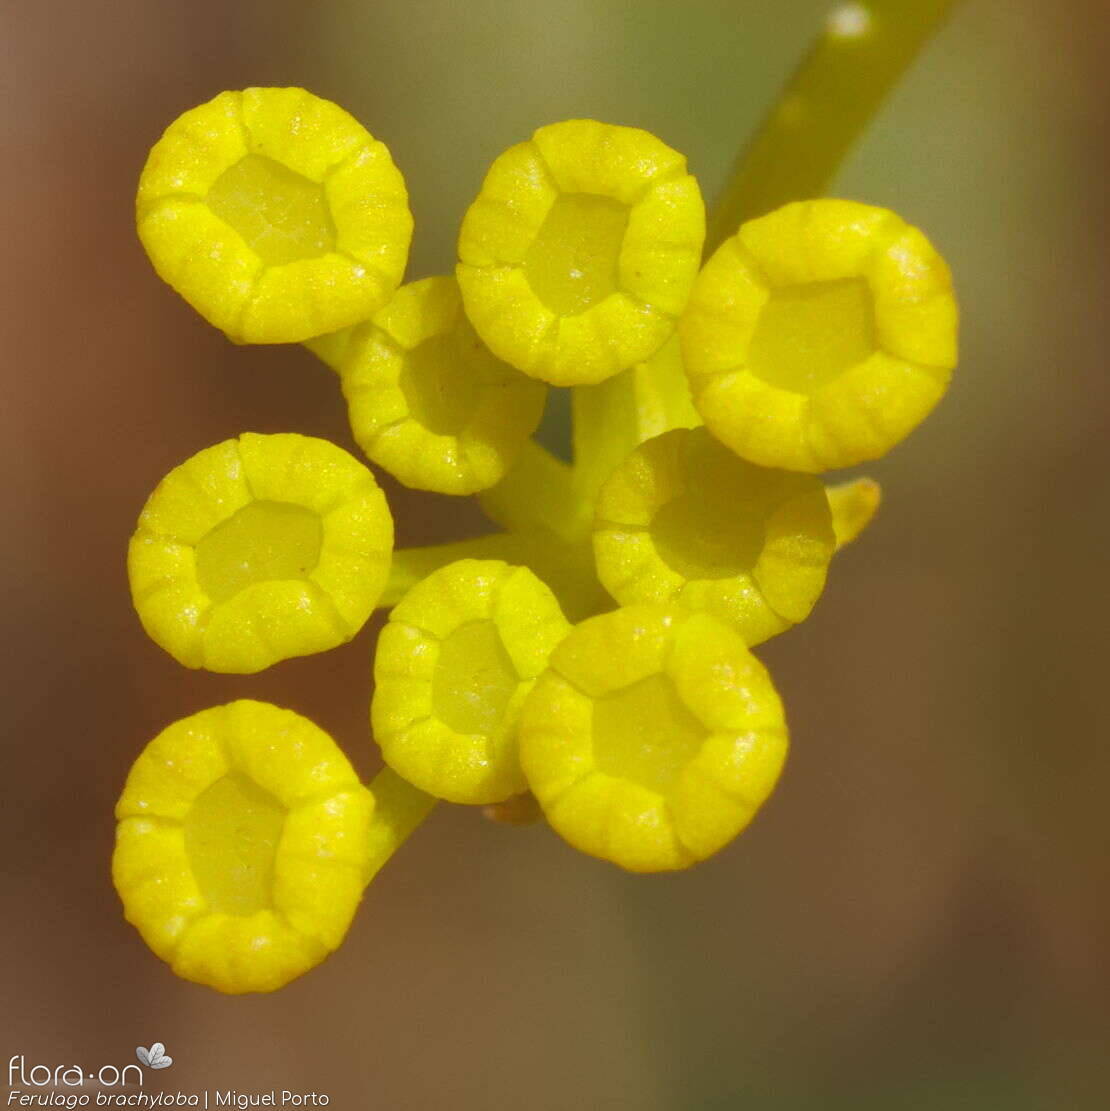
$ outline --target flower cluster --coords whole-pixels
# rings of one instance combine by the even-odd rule
[[[367,788],[329,737],[296,713],[249,700],[204,711],[168,727],[137,759],[120,800],[113,874],[129,920],[179,975],[228,992],[272,990],[313,966],[341,942],[366,883],[439,798],[519,816],[533,799],[553,829],[575,848],[638,872],[684,868],[718,851],[744,828],[775,786],[789,741],[780,697],[751,647],[804,620],[820,597],[833,554],[865,527],[879,503],[878,484],[863,478],[826,487],[818,474],[880,456],[919,423],[942,395],[955,360],[956,310],[946,266],[921,233],[887,210],[835,199],[795,202],[745,223],[702,264],[706,211],[683,157],[647,132],[583,119],[548,125],[497,158],[461,225],[457,272],[400,285],[412,228],[404,183],[387,150],[340,108],[297,88],[225,92],[176,120],[152,150],[137,192],[138,230],[158,274],[235,343],[303,342],[337,372],[356,441],[369,460],[412,488],[478,497],[500,532],[433,548],[393,551],[393,518],[370,469],[333,443],[297,434],[242,436],[202,450],[164,477],[143,508],[127,559],[133,600],[147,634],[185,667],[244,674],[350,641],[377,607],[392,607],[374,655],[371,731],[387,767]],[[573,387],[574,463],[562,464],[532,440],[549,387]]]

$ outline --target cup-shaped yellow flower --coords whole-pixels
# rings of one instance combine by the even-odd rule
[[[695,179],[686,172],[685,158],[646,131],[587,120],[570,120],[539,128],[530,140],[509,148],[495,160],[460,229],[458,275],[466,310],[478,333],[495,354],[530,375],[560,386],[595,383],[650,357],[666,341],[685,306],[698,269],[705,232],[704,205]]]
[[[717,250],[701,271],[680,326],[683,356],[697,407],[710,430],[741,457],[762,465],[815,473],[875,459],[906,436],[931,410],[946,390],[957,355],[957,310],[947,266],[922,233],[888,210],[843,200],[822,199],[791,204],[745,224]]]
[[[458,803],[483,804],[500,802],[527,790],[517,753],[517,722],[520,705],[569,627],[552,592],[529,570],[499,561],[466,559],[449,564],[417,583],[394,609],[378,641],[371,717],[373,732],[387,764],[402,777],[429,794]]]
[[[520,722],[520,758],[527,780],[553,828],[574,847],[633,871],[648,872],[684,868],[718,851],[746,826],[776,783],[788,747],[782,705],[767,673],[736,632],[709,614],[641,604],[585,620],[557,648],[525,703]]]
[[[368,468],[331,442],[297,434],[245,434],[201,451],[169,473],[148,499],[129,547],[128,567],[133,603],[149,636],[186,667],[236,673],[254,673],[286,658],[320,652],[348,641],[360,630],[379,600],[388,576],[393,540],[393,523],[385,498]]]
[[[708,611],[735,628],[750,646],[786,630],[807,617],[824,587],[827,568],[836,547],[830,509],[823,485],[813,476],[758,466],[737,458],[703,428],[672,430],[640,445],[624,460],[598,493],[593,538],[596,565],[601,583],[621,605],[643,602],[676,603],[690,609]]]
[[[540,421],[547,388],[494,356],[480,341],[463,310],[455,277],[432,277],[403,286],[385,307],[352,333],[339,371],[355,438],[368,457],[409,487],[465,496],[499,483]]]
[[[356,323],[381,306],[401,282],[413,229],[405,184],[386,147],[340,107],[298,88],[252,88],[223,93],[177,118],[152,149],[140,179],[136,204],[138,232],[157,273],[204,317],[238,343],[297,342]]]
[[[273,991],[318,964],[342,942],[369,878],[370,846],[368,834],[375,801],[333,740],[305,717],[264,702],[240,701],[206,710],[172,724],[151,741],[133,765],[116,809],[117,830],[112,872],[126,915],[152,950],[180,976],[227,993]]]

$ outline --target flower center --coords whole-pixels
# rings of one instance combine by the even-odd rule
[[[249,154],[223,172],[210,188],[207,198],[209,208],[236,231],[265,264],[278,265],[323,255],[335,248],[335,230],[322,186],[266,156]]]
[[[267,581],[304,579],[316,567],[321,550],[323,531],[319,516],[311,510],[289,503],[263,500],[250,503],[209,531],[196,546],[196,573],[200,588],[215,602],[225,601],[247,587]]]
[[[219,779],[198,796],[184,822],[185,849],[197,885],[213,911],[246,916],[270,905],[274,859],[283,830],[287,812],[274,797],[244,776],[233,773]]]
[[[482,391],[481,382],[466,357],[469,353],[464,350],[465,336],[460,337],[458,328],[450,332],[429,337],[405,355],[399,382],[410,412],[417,422],[434,434],[455,435],[462,431],[470,421]],[[480,343],[474,335],[471,340],[476,346]]]
[[[462,625],[442,640],[432,683],[432,697],[436,716],[456,733],[489,735],[495,732],[519,683],[519,678],[493,621],[481,620]]]
[[[851,367],[866,359],[875,350],[872,296],[865,281],[859,277],[840,280],[800,284],[776,290],[761,312],[747,354],[747,365],[754,374],[772,386],[802,394],[813,394]]]
[[[635,782],[662,794],[670,789],[684,766],[695,756],[707,735],[707,730],[698,722],[679,698],[669,677],[657,673],[599,700],[593,709],[593,741],[596,767],[604,773]]]
[[[573,315],[583,312],[615,291],[618,285],[620,251],[628,223],[629,207],[610,198],[589,193],[563,193],[552,206],[525,256],[524,272],[535,294],[557,315]]]
[[[688,580],[732,578],[751,571],[757,563],[765,541],[765,524],[763,516],[731,495],[733,483],[716,484],[711,476],[706,476],[704,483],[693,486],[661,507],[654,515],[650,527],[652,539],[659,557],[673,570]]]

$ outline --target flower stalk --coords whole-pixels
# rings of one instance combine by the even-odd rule
[[[822,32],[766,116],[748,146],[742,150],[710,214],[705,253],[712,252],[745,221],[792,201],[822,195],[855,141],[880,108],[886,96],[954,6],[955,0],[848,0],[832,9]]]
[[[369,789],[375,800],[375,806],[370,823],[367,838],[369,847],[366,876],[367,884],[431,812],[438,800],[401,777],[386,765],[370,782]]]

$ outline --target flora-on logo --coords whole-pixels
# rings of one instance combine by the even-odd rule
[[[110,1064],[101,1066],[94,1071],[76,1063],[65,1065],[49,1065],[38,1063],[29,1066],[23,1053],[11,1056],[8,1066],[8,1088],[15,1089],[22,1087],[81,1087],[88,1083],[94,1083],[106,1087],[125,1086],[131,1084],[143,1085],[144,1077],[142,1069],[137,1065],[131,1064],[120,1067]],[[12,1105],[14,1096],[10,1091],[7,1104]],[[166,1064],[170,1063],[170,1058],[164,1058]]]
[[[144,1065],[152,1069],[161,1069],[166,1068],[173,1064],[173,1058],[165,1054],[165,1045],[160,1042],[155,1042],[148,1048],[139,1045],[135,1051],[137,1059]]]

